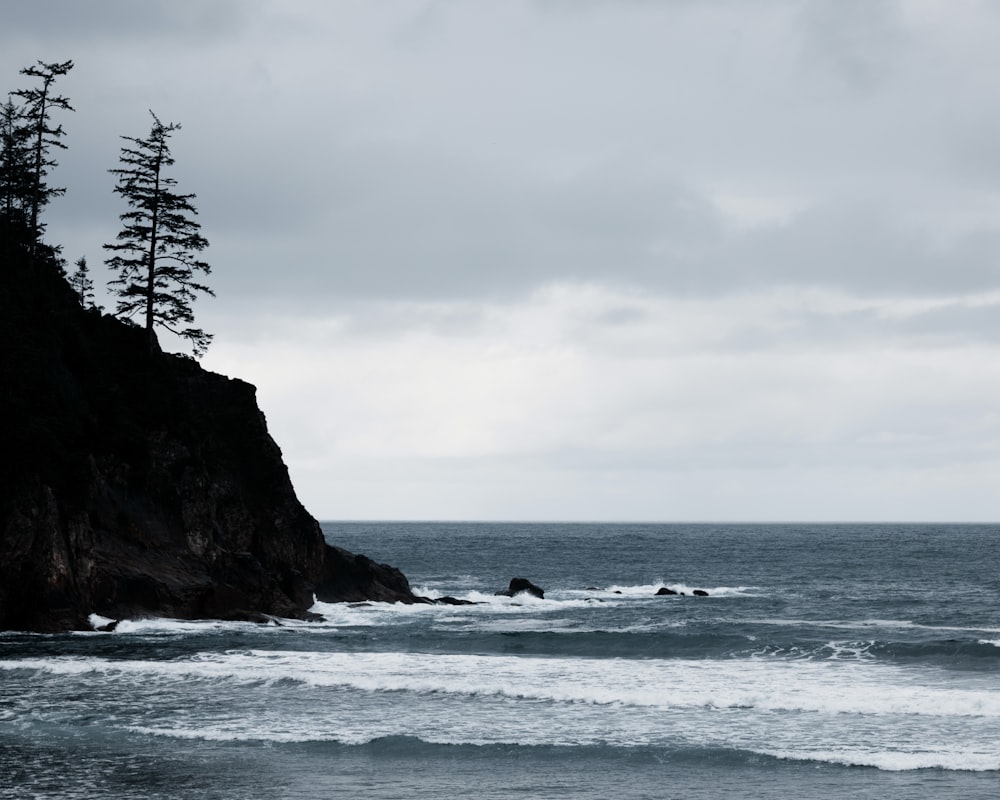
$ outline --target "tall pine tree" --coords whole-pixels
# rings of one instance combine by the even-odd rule
[[[117,176],[115,191],[126,200],[129,210],[119,216],[124,224],[115,244],[105,244],[104,248],[116,253],[105,261],[117,275],[108,285],[117,298],[116,315],[126,319],[141,317],[153,351],[158,347],[155,329],[161,327],[189,341],[196,357],[203,355],[213,336],[198,328],[181,326],[194,321],[191,305],[198,292],[215,296],[210,288],[196,281],[196,273],[211,274],[210,266],[196,256],[208,246],[194,217],[198,213],[191,202],[195,195],[176,193],[176,180],[165,173],[174,162],[167,144],[171,134],[181,128],[177,123],[164,125],[151,110],[154,122],[147,138],[121,137],[131,144],[123,146],[120,159],[122,166],[108,171]]]

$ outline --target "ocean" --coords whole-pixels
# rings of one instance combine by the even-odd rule
[[[367,798],[410,800],[457,798],[815,798],[997,798],[1000,786],[1000,527],[993,525],[335,523],[322,526],[331,542],[403,569],[417,593],[471,599],[476,605],[316,604],[325,622],[276,621],[270,625],[154,619],[124,622],[113,632],[54,635],[0,634],[0,798],[203,798],[217,800]],[[544,588],[545,598],[495,596],[517,575]],[[661,586],[678,594],[658,597]]]

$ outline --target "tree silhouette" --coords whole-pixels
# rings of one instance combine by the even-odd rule
[[[85,257],[82,257],[76,261],[76,271],[67,278],[68,282],[77,294],[83,307],[87,309],[94,309],[98,307],[95,301],[94,289],[94,285],[89,273],[89,269]]]
[[[25,125],[22,110],[9,98],[0,107],[0,222],[6,238],[24,240],[28,229],[28,212],[32,186],[30,163],[31,148],[29,143],[31,132]]]
[[[38,61],[36,66],[21,69],[20,74],[41,79],[41,87],[18,90],[12,93],[26,101],[22,114],[31,138],[30,174],[31,180],[27,202],[29,216],[28,223],[31,236],[32,257],[37,249],[43,227],[39,222],[39,211],[54,197],[64,194],[65,188],[51,187],[45,182],[50,169],[58,164],[49,154],[50,148],[66,149],[66,145],[60,141],[65,132],[60,124],[53,127],[50,118],[52,109],[74,110],[66,97],[52,94],[52,85],[56,79],[68,73],[73,67],[72,60],[61,63],[46,63]]]
[[[104,248],[116,254],[105,261],[118,275],[107,284],[117,299],[116,315],[127,320],[141,314],[153,351],[157,346],[155,327],[161,327],[189,341],[197,358],[204,353],[213,337],[196,327],[179,327],[184,323],[193,323],[192,303],[198,291],[214,296],[212,289],[195,281],[196,273],[210,274],[210,266],[195,256],[209,246],[194,216],[198,213],[191,202],[195,194],[180,194],[175,191],[176,179],[167,176],[164,170],[175,163],[168,148],[168,139],[181,125],[172,123],[165,126],[151,110],[154,123],[147,138],[121,137],[131,144],[121,147],[121,168],[108,170],[119,179],[114,191],[127,201],[129,210],[119,216],[124,224],[115,244],[105,244]]]

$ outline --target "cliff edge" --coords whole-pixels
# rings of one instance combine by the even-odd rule
[[[54,267],[6,258],[0,266],[0,436],[0,629],[47,631],[85,628],[91,612],[115,619],[155,615],[182,618],[260,619],[263,615],[304,618],[315,596],[327,602],[369,600],[417,602],[402,572],[326,544],[319,526],[297,499],[279,449],[269,434],[252,385],[206,371],[190,358],[150,351],[143,331],[94,310],[86,310]]]

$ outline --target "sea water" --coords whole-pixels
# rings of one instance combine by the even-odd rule
[[[113,633],[0,634],[0,798],[38,798],[480,798],[994,798],[1000,795],[1000,527],[983,525],[742,525],[325,523],[329,541],[402,568],[419,594],[470,599],[475,605],[316,604],[324,622],[275,621],[267,625],[154,619],[122,622]],[[545,598],[495,596],[516,575],[545,589]],[[678,594],[656,596],[662,586]]]

